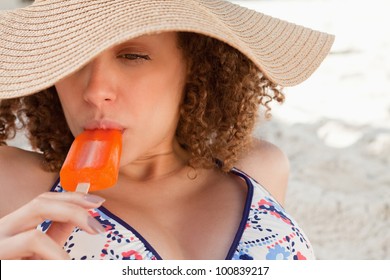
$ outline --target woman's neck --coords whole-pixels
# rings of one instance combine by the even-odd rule
[[[158,180],[174,175],[177,175],[183,172],[187,172],[191,169],[188,165],[189,155],[175,140],[172,147],[160,151],[143,157],[121,168],[120,173],[128,180],[136,182],[144,182]]]

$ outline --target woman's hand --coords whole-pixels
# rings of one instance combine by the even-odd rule
[[[0,259],[69,259],[69,255],[61,248],[75,226],[79,227],[90,234],[95,234],[104,232],[102,225],[88,213],[88,209],[99,207],[105,201],[101,197],[94,195],[73,192],[61,193],[48,192],[40,195],[27,204],[15,211],[0,219]],[[51,220],[53,222],[46,234],[36,229],[38,225],[46,220]]]

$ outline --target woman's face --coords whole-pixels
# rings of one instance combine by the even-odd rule
[[[179,117],[179,107],[181,102],[186,75],[186,63],[178,46],[176,33],[162,33],[154,35],[143,36],[126,42],[106,50],[83,68],[55,84],[68,125],[75,136],[87,129],[95,129],[100,128],[107,129],[111,128],[123,130],[123,142],[122,165],[139,160],[157,155],[171,152],[177,124]]]

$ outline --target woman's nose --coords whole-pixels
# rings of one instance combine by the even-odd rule
[[[116,100],[117,95],[115,89],[115,75],[110,67],[107,63],[104,63],[104,58],[96,58],[83,68],[85,81],[84,82],[83,97],[85,101],[97,107],[100,107],[107,104],[111,103]]]

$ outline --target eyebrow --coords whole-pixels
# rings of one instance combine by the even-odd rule
[[[135,37],[137,38],[130,39],[121,43],[120,43],[114,47],[122,47],[128,45],[132,45],[141,47],[145,47],[150,46],[146,43],[145,43],[143,39],[139,37]]]

